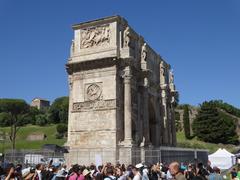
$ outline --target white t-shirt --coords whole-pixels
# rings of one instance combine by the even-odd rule
[[[39,180],[42,180],[41,171],[42,170],[36,170],[37,174],[38,174]]]
[[[166,176],[167,180],[172,179],[173,178],[169,170],[168,169]]]
[[[103,179],[106,180],[116,180],[116,177],[111,175],[112,176],[109,176]]]
[[[142,174],[138,173],[134,176],[133,180],[141,180],[142,178],[141,179],[141,175]]]

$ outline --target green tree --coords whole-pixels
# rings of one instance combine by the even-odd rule
[[[232,115],[236,116],[240,118],[240,109],[237,108],[229,104],[224,102],[221,100],[213,100],[208,103],[211,103],[215,105],[215,106],[227,112]]]
[[[189,105],[184,105],[183,121],[184,128],[184,132],[186,139],[191,139],[190,128],[189,113]]]
[[[21,120],[23,120],[26,116],[29,111],[29,106],[24,100],[18,99],[0,99],[0,112],[4,112],[9,114],[10,118],[10,127],[11,125],[10,132],[10,140],[12,143],[12,149],[15,149],[15,145],[17,133],[20,128],[22,124]]]
[[[67,132],[67,125],[65,124],[58,124],[56,128],[58,133],[61,134],[63,134]]]
[[[220,112],[214,103],[210,102],[205,102],[201,104],[199,113],[196,118],[193,122],[193,130],[195,135],[201,140],[206,141],[204,142],[218,143],[229,144],[227,143],[235,144],[239,141],[238,140],[236,132],[235,133],[236,128],[236,124],[235,120],[225,114]]]
[[[39,114],[35,116],[36,121],[35,124],[41,126],[45,126],[48,122],[47,114]]]
[[[10,126],[10,122],[11,118],[10,114],[6,112],[1,112],[0,115],[0,126],[3,127]]]
[[[68,114],[69,98],[67,97],[61,97],[56,99],[55,99],[53,103],[49,109],[49,122],[52,123],[67,123],[68,121]]]
[[[40,114],[45,114],[41,112],[40,111],[37,107],[30,107],[30,110],[28,114],[28,123],[30,124],[34,124],[32,125],[36,124],[36,116]]]
[[[68,129],[66,124],[58,124],[56,128],[57,130],[56,138],[58,139],[62,138],[66,135],[67,131],[67,129]]]

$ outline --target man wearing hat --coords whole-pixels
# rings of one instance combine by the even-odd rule
[[[137,164],[135,167],[132,168],[132,172],[134,176],[133,180],[141,180],[142,178],[140,171],[141,170],[139,169],[144,167],[142,163]]]

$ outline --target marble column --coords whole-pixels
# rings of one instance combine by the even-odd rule
[[[144,101],[143,108],[143,122],[144,124],[143,128],[144,126],[143,132],[145,140],[144,138],[145,143],[144,141],[144,146],[149,145],[151,144],[150,140],[150,136],[149,132],[150,134],[149,118],[149,102],[148,85],[148,81],[146,77],[144,78],[143,95],[143,103]]]
[[[129,146],[127,145],[132,145],[133,140],[132,139],[132,111],[131,94],[131,71],[130,66],[127,66],[124,70],[124,145]]]
[[[162,91],[162,98],[163,114],[163,122],[164,120],[163,127],[163,143],[164,145],[168,145],[169,144],[169,140],[168,127],[169,127],[168,124],[168,114],[167,101],[166,92],[164,88]]]
[[[72,93],[73,89],[73,75],[70,75],[70,73],[68,78],[69,90],[69,112],[73,111],[72,110],[73,98],[73,91]],[[71,133],[72,129],[70,121],[68,121],[68,137],[71,137]],[[64,145],[72,144],[70,143],[71,139],[72,138],[68,138],[68,140],[66,144]],[[68,119],[71,119],[71,113],[68,113]]]

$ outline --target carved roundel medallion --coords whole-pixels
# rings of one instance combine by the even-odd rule
[[[86,92],[88,99],[92,101],[98,99],[101,95],[102,91],[100,86],[97,84],[92,84],[87,87],[87,92]]]

